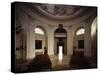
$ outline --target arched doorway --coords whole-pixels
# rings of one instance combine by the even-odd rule
[[[59,48],[62,48],[62,51],[63,55],[67,54],[67,33],[65,29],[64,29],[62,24],[59,24],[58,28],[55,30],[54,35],[54,54],[57,55],[58,55],[59,51],[60,53]]]
[[[75,33],[74,38],[74,52],[78,52],[83,54],[84,56],[84,40],[85,36],[84,38],[85,30],[82,26],[81,28],[78,28]]]
[[[45,29],[39,26],[38,25],[35,29],[35,55],[43,54],[44,52],[45,47],[47,50],[47,40],[46,31],[44,30]]]

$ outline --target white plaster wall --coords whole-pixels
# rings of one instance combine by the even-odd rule
[[[25,37],[26,39],[25,35],[24,30],[16,34],[16,45],[15,43],[16,48],[17,48],[19,49],[15,51],[16,56],[16,60],[17,59],[25,60],[26,58],[25,54],[26,55],[25,49],[26,50],[25,48],[27,47],[25,47],[26,41]]]
[[[69,55],[69,56],[73,54],[73,27],[68,27],[67,36],[67,55]]]
[[[35,48],[35,37],[34,30],[33,26],[30,25],[29,28],[29,32],[27,32],[27,59],[30,59],[34,58],[35,54],[34,50]]]
[[[84,52],[84,56],[89,57],[91,57],[91,28],[89,24],[86,24],[85,27],[85,38],[84,36],[85,41],[84,42],[85,46],[83,47],[85,47]]]
[[[48,41],[48,53],[49,55],[53,55],[54,53],[54,28],[52,27],[49,28]]]
[[[92,48],[91,46],[92,50],[91,48],[92,52],[92,56],[93,58],[97,63],[97,51],[98,53],[97,48],[97,44],[98,46],[97,41],[97,32],[98,32],[97,28],[98,30],[97,25],[97,17],[96,17],[93,22],[91,26],[91,44]]]
[[[21,37],[22,36],[19,32],[19,34],[16,34],[16,48],[19,48],[21,45],[21,40],[22,42]]]
[[[19,34],[16,34],[16,48],[20,48],[20,47],[22,44],[21,36],[23,35]],[[16,54],[15,52],[16,56],[16,59],[20,59],[21,57],[21,51],[20,50],[16,50]]]

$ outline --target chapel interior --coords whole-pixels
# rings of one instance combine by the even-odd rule
[[[97,7],[87,6],[64,5],[58,4],[48,4],[34,3],[16,2],[15,5],[15,43],[16,48],[15,53],[15,68],[16,72],[25,72],[30,71],[34,72],[45,71],[52,71],[65,70],[84,69],[97,68]]]

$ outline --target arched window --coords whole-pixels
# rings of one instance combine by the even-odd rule
[[[76,35],[81,35],[85,33],[85,29],[83,28],[79,29],[76,33]]]
[[[37,27],[35,29],[35,33],[37,34],[44,35],[44,32],[41,28]]]

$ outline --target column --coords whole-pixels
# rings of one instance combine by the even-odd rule
[[[84,38],[85,36],[84,40],[85,38],[84,42],[85,46],[84,51],[84,55],[87,57],[91,57],[91,27],[87,25],[86,27],[85,25],[85,33]]]
[[[72,28],[69,28],[67,32],[67,55],[72,55],[73,53],[73,33]]]
[[[48,53],[49,55],[53,55],[54,53],[54,33],[52,29],[49,29],[51,30],[47,30],[49,31],[48,34]]]
[[[29,25],[29,30],[27,32],[27,59],[33,59],[35,55],[35,50],[34,52],[35,48],[35,40],[34,27],[30,26]]]

